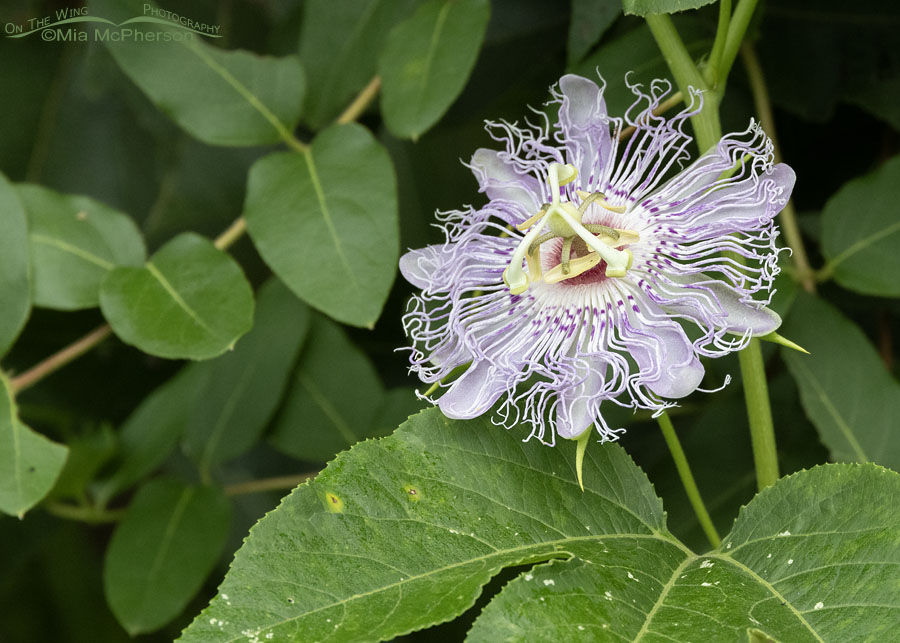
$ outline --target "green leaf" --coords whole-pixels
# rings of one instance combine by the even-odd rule
[[[817,641],[884,640],[894,629],[900,604],[894,589],[899,580],[900,551],[895,545],[900,529],[895,497],[900,488],[900,475],[871,465],[827,465],[793,475],[762,492],[744,508],[721,548],[704,556],[662,548],[659,541],[639,545],[605,541],[588,556],[539,566],[515,579],[484,609],[466,641],[555,640],[578,641],[613,640],[722,641],[775,640],[796,642]],[[748,630],[763,631],[766,638],[748,639]]]
[[[200,392],[205,386],[205,379],[209,374],[198,367],[202,365],[195,363],[182,368],[179,372],[151,393],[126,420],[120,430],[118,453],[113,465],[96,487],[94,493],[98,503],[102,505],[153,471],[169,456],[186,430],[191,411]]]
[[[415,416],[390,437],[359,444],[333,461],[316,480],[297,489],[253,529],[220,589],[221,594],[184,634],[183,641],[230,640],[249,628],[262,640],[271,632],[274,640],[381,640],[451,618],[471,606],[484,584],[504,566],[596,551],[599,543],[624,541],[637,548],[654,543],[665,523],[662,508],[648,481],[617,445],[607,445],[589,450],[585,469],[586,493],[580,491],[574,475],[574,443],[553,450],[534,443],[524,444],[486,419],[453,423],[434,408]],[[677,544],[662,539],[660,546],[676,555],[682,551]]]
[[[746,506],[720,550],[697,556],[666,531],[663,509],[646,477],[617,444],[592,445],[586,455],[584,493],[575,481],[573,443],[547,448],[493,426],[487,418],[463,422],[447,420],[435,408],[415,416],[390,437],[359,444],[337,458],[313,481],[298,488],[252,530],[212,603],[185,632],[182,641],[232,640],[249,630],[262,641],[271,633],[273,640],[382,640],[453,618],[472,606],[485,583],[504,567],[564,558],[571,562],[529,572],[518,581],[530,601],[527,615],[516,609],[510,620],[530,635],[521,637],[501,617],[505,610],[490,606],[478,627],[491,628],[479,640],[602,640],[603,624],[630,641],[652,631],[673,640],[746,640],[746,629],[759,621],[774,638],[787,641],[873,639],[895,625],[900,577],[900,510],[900,475],[872,465],[828,465],[781,480]],[[586,569],[575,584],[562,577]],[[504,590],[494,601],[506,601]]]
[[[799,387],[803,406],[807,415],[816,427],[834,460],[871,461],[900,470],[900,442],[896,438],[897,419],[900,415],[900,384],[888,373],[876,352],[859,328],[822,300],[800,292],[784,327],[784,334],[808,350],[811,355],[804,355],[789,349],[782,349],[782,355]]]
[[[688,10],[697,9],[712,3],[716,0],[622,0],[623,9],[626,15],[632,15],[645,16],[651,14],[669,14]]]
[[[64,467],[52,490],[52,497],[66,497],[82,500],[88,485],[95,477],[98,471],[114,456],[116,447],[116,437],[110,425],[106,423],[91,427],[67,441],[69,454]]]
[[[621,8],[618,2],[614,0],[573,0],[571,19],[569,27],[567,53],[569,63],[579,62],[600,39],[606,31],[621,14]]]
[[[122,70],[154,103],[189,134],[210,144],[236,146],[274,143],[290,137],[299,119],[305,88],[304,72],[299,60],[294,56],[279,58],[266,57],[244,51],[224,51],[208,44],[199,36],[185,39],[183,30],[156,23],[149,24],[133,23],[128,26],[136,32],[135,38],[117,42],[106,39],[104,43]],[[91,12],[120,22],[143,14],[143,2],[131,1],[91,0]],[[155,41],[141,42],[137,36],[153,37]]]
[[[351,2],[336,2],[332,0],[306,0],[299,46],[301,59],[306,69],[310,87],[316,89],[307,93],[303,119],[315,130],[321,129],[336,118],[376,73],[376,65],[379,53],[392,25],[407,16],[415,0],[355,0]]]
[[[0,173],[0,254],[0,355],[5,354],[16,338],[27,320],[31,309],[31,294],[26,215],[23,207],[15,191],[4,175]]]
[[[37,185],[22,184],[18,186],[18,193],[27,213],[29,244],[32,268],[32,284],[34,304],[38,306],[66,310],[94,307],[98,305],[101,282],[114,267],[139,265],[145,260],[146,253],[142,237],[133,221],[127,216],[88,197],[61,194]]]
[[[900,240],[900,221],[897,216],[896,204],[900,199],[900,156],[893,158],[872,173],[848,182],[828,200],[822,213],[823,252],[827,259],[825,271],[833,275],[836,281],[846,288],[865,294],[896,297],[900,296],[900,255],[897,251],[897,245]]]
[[[372,326],[379,316],[395,276],[398,257],[397,193],[393,168],[388,154],[366,129],[356,123],[331,127],[320,134],[303,153],[289,152],[271,154],[254,164],[249,174],[245,211],[250,236],[266,263],[303,300],[341,322],[359,326]]]
[[[189,487],[173,480],[160,480],[149,483],[140,489],[130,504],[126,515],[113,534],[105,559],[103,573],[104,587],[109,605],[118,620],[131,635],[156,630],[176,617],[200,588],[222,551],[228,533],[230,518],[230,505],[221,490],[208,487]]]
[[[490,15],[489,0],[430,0],[420,6],[413,16],[397,25],[391,30],[379,59],[379,73],[382,78],[381,110],[387,127],[396,137],[416,139],[438,121],[461,92],[473,68],[482,44]]]
[[[310,312],[279,280],[273,278],[260,289],[256,309],[256,317],[253,329],[237,346],[235,350],[214,360],[198,364],[198,368],[206,371],[205,384],[193,405],[184,442],[185,451],[196,461],[201,471],[209,472],[211,468],[242,453],[255,443],[273,414],[284,392],[290,372],[309,328]]]
[[[384,388],[373,365],[366,355],[350,342],[341,327],[318,315],[312,325],[309,338],[291,382],[284,404],[273,429],[272,442],[276,448],[298,459],[323,462],[329,460],[338,452],[371,435],[371,430],[385,400]]]
[[[0,397],[0,511],[21,517],[51,490],[65,463],[68,449],[35,432],[20,421],[10,383],[4,375],[0,374],[0,384],[4,388]]]
[[[100,298],[101,310],[119,338],[145,352],[165,358],[202,360],[217,356],[232,347],[238,338],[251,328],[253,315],[253,293],[239,265],[230,257],[204,238],[192,233],[183,233],[167,243],[141,268],[121,267],[111,271],[102,284]]]
[[[636,98],[626,84],[626,73],[631,84],[642,83],[646,89],[654,79],[663,78],[672,79],[664,58],[647,26],[644,24],[598,48],[593,54],[573,68],[572,72],[594,79],[599,71],[605,82],[604,98],[609,114],[616,116],[623,115]],[[713,39],[707,28],[698,20],[688,16],[673,19],[689,53],[696,59],[710,49]]]

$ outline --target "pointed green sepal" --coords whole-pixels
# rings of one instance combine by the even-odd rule
[[[803,353],[807,355],[811,353],[796,343],[780,335],[777,332],[773,331],[765,335],[757,337],[762,340],[772,342]]]

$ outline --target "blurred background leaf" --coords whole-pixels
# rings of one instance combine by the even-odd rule
[[[18,193],[27,213],[29,246],[32,269],[34,305],[66,310],[98,306],[101,283],[110,271],[119,266],[137,266],[143,263],[146,253],[142,236],[130,217],[101,203],[84,196],[62,195],[37,185],[25,184],[18,186]]]
[[[224,545],[230,518],[230,505],[220,490],[210,487],[190,487],[174,480],[160,479],[141,487],[129,507],[126,515],[113,534],[104,562],[103,575],[105,592],[111,608],[121,624],[132,635],[155,630],[169,622],[185,607],[211,570]]]
[[[378,72],[382,79],[381,110],[386,126],[395,136],[416,139],[443,115],[462,90],[472,70],[482,44],[490,13],[489,0],[430,0],[420,5],[413,16],[396,25],[390,32],[379,59]]]
[[[202,360],[217,356],[232,347],[239,337],[248,331],[252,325],[254,304],[252,291],[238,263],[204,238],[192,233],[182,233],[158,250],[142,268],[119,267],[106,276],[101,289],[101,309],[117,336],[147,353],[172,359],[183,358]]]
[[[300,152],[275,153],[258,161],[249,173],[245,213],[249,234],[264,260],[292,291],[309,304],[339,321],[354,325],[372,327],[380,315],[397,270],[398,246],[396,181],[389,155],[366,129],[356,124],[335,125],[317,136],[309,147]]]

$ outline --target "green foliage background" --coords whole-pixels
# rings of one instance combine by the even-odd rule
[[[302,537],[374,549],[388,561],[396,536],[375,543],[331,522],[336,504],[346,520],[391,514],[414,487],[418,504],[401,506],[425,530],[430,520],[454,530],[491,517],[487,540],[497,547],[507,530],[531,533],[534,548],[498,556],[491,565],[417,589],[436,602],[448,585],[465,587],[445,603],[404,606],[377,634],[409,640],[496,640],[539,631],[574,640],[603,616],[589,596],[570,601],[553,594],[564,589],[598,595],[621,580],[595,571],[589,549],[556,552],[539,529],[506,512],[521,492],[527,514],[576,539],[578,530],[653,538],[654,555],[674,568],[707,575],[705,560],[734,560],[770,582],[781,582],[762,554],[729,554],[758,523],[772,554],[817,562],[826,570],[864,550],[886,562],[896,544],[896,475],[871,465],[822,467],[790,477],[752,501],[755,481],[736,358],[707,363],[709,388],[734,375],[736,381],[716,395],[695,394],[671,414],[724,545],[701,559],[708,548],[653,420],[611,411],[608,422],[629,427],[620,446],[602,448],[588,470],[588,497],[575,493],[563,448],[548,452],[479,421],[462,427],[426,410],[393,436],[331,459],[358,441],[388,435],[423,407],[407,374],[400,319],[412,288],[395,276],[399,252],[441,240],[432,212],[482,203],[471,174],[460,162],[491,142],[482,120],[520,120],[547,100],[547,89],[564,71],[604,75],[610,113],[621,114],[632,100],[625,83],[669,76],[664,60],[640,14],[700,7],[673,17],[691,55],[710,50],[718,9],[701,0],[649,0],[545,2],[541,0],[196,0],[158,5],[221,28],[222,37],[181,44],[46,42],[38,36],[0,39],[0,332],[5,408],[0,434],[0,641],[169,641],[179,635],[209,604],[250,528],[299,482],[332,465],[255,529],[222,590],[185,640],[213,640],[233,587],[271,577],[286,559],[311,584],[340,568],[315,559],[309,568],[278,540],[306,516],[325,526]],[[782,157],[798,172],[793,201],[817,282],[818,295],[803,293],[786,252],[774,306],[786,319],[781,333],[810,350],[810,357],[765,346],[782,474],[788,475],[825,462],[870,462],[900,471],[898,356],[900,55],[895,45],[900,12],[893,2],[790,1],[761,3],[748,33],[768,82]],[[870,541],[840,530],[829,547],[810,536],[793,548],[780,539],[778,502],[833,507],[832,524],[876,530]],[[848,632],[827,621],[818,631],[828,640],[849,640],[867,623],[872,633],[896,615],[896,575],[868,568],[858,590],[866,606]],[[107,321],[114,336],[19,394],[15,377]],[[743,129],[756,110],[747,74],[738,61],[721,110],[724,130]],[[0,7],[0,23],[17,23],[81,5],[49,0],[13,0]],[[469,566],[478,546],[412,529],[400,543],[435,541],[445,558]],[[461,498],[403,475],[437,469],[447,483],[455,466],[464,483],[495,477]],[[120,22],[143,12],[141,2],[90,0],[88,13]],[[836,578],[827,574],[785,590],[793,609],[816,611],[806,594]],[[340,117],[377,74],[381,93],[349,124]],[[248,623],[283,597],[262,592],[247,599]],[[626,537],[615,551],[636,575],[646,562]],[[435,455],[429,449],[495,453],[495,464]],[[365,615],[393,602],[356,605],[357,637],[373,636]],[[723,575],[727,605],[757,600]],[[379,570],[350,566],[341,573],[379,585]],[[613,502],[610,516],[587,519],[594,496]],[[772,616],[785,642],[809,635]],[[539,602],[577,618],[543,622]],[[220,234],[244,216],[248,233],[223,240]],[[632,482],[619,489],[603,478],[610,466]],[[792,533],[829,528],[814,516]],[[309,641],[300,628],[278,632]],[[256,564],[275,552],[275,566]],[[519,481],[524,460],[534,471]]]

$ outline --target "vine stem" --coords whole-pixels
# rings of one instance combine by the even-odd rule
[[[378,94],[381,86],[381,76],[375,75],[366,86],[354,100],[337,119],[337,124],[345,124],[356,120],[365,110]]]
[[[35,384],[58,369],[86,353],[98,345],[113,332],[109,324],[103,324],[54,354],[43,360],[20,375],[11,378],[10,382],[13,392],[17,393]],[[345,124],[357,119],[377,95],[382,80],[376,75],[337,119],[336,123]],[[246,220],[241,216],[231,223],[213,242],[216,248],[225,251],[246,233]],[[300,141],[277,120],[265,106],[260,105],[256,107],[275,127],[284,142],[291,148],[300,153],[308,153],[310,147]],[[259,101],[249,101],[256,106]]]
[[[33,385],[70,362],[85,354],[101,343],[113,332],[109,324],[102,324],[79,339],[10,380],[10,384],[14,393],[18,393]],[[224,251],[246,232],[246,222],[243,217],[239,217],[224,231],[214,241],[215,247]]]
[[[311,472],[302,474],[282,476],[248,481],[225,486],[224,491],[226,495],[231,496],[279,490],[292,489],[309,479],[315,476],[319,472]]]
[[[106,509],[90,504],[73,504],[56,501],[48,501],[41,504],[41,507],[54,516],[64,519],[92,524],[105,524],[118,522],[123,519],[127,512],[127,507],[115,509]],[[303,482],[315,476],[319,472],[310,472],[305,474],[283,476],[254,480],[226,485],[223,489],[226,496],[233,496],[272,491],[286,490],[293,489]]]
[[[18,393],[31,386],[60,368],[84,354],[99,344],[111,334],[112,330],[108,324],[103,324],[61,350],[40,362],[23,373],[10,379],[10,383],[13,393]]]
[[[683,486],[700,524],[709,542],[714,549],[720,546],[721,540],[707,510],[693,476],[685,454],[673,425],[667,413],[664,412],[658,416],[657,420],[673,459],[682,482]]]
[[[751,441],[757,480],[757,488],[761,490],[773,484],[779,477],[779,470],[773,423],[760,341],[754,337],[745,349],[738,353],[751,436]]]
[[[741,47],[741,56],[748,78],[756,110],[761,124],[773,144],[773,156],[776,163],[782,161],[771,104],[762,68],[752,44],[744,42]],[[796,277],[807,292],[816,293],[815,273],[811,268],[799,228],[792,202],[789,200],[780,214],[779,219],[788,245],[792,251],[791,258],[796,271]]]
[[[778,460],[767,384],[759,339],[752,337],[746,348],[738,353],[742,376],[756,470],[758,488],[763,489],[778,480]],[[722,51],[722,58],[716,71],[717,93],[709,92],[715,100],[705,102],[702,110],[692,118],[697,144],[701,155],[716,145],[722,136],[718,112],[718,99],[727,82],[727,77],[741,44],[756,5],[756,0],[740,0],[729,22],[726,41]],[[682,93],[687,97],[691,88],[706,88],[705,84],[668,15],[649,15],[645,19]]]

